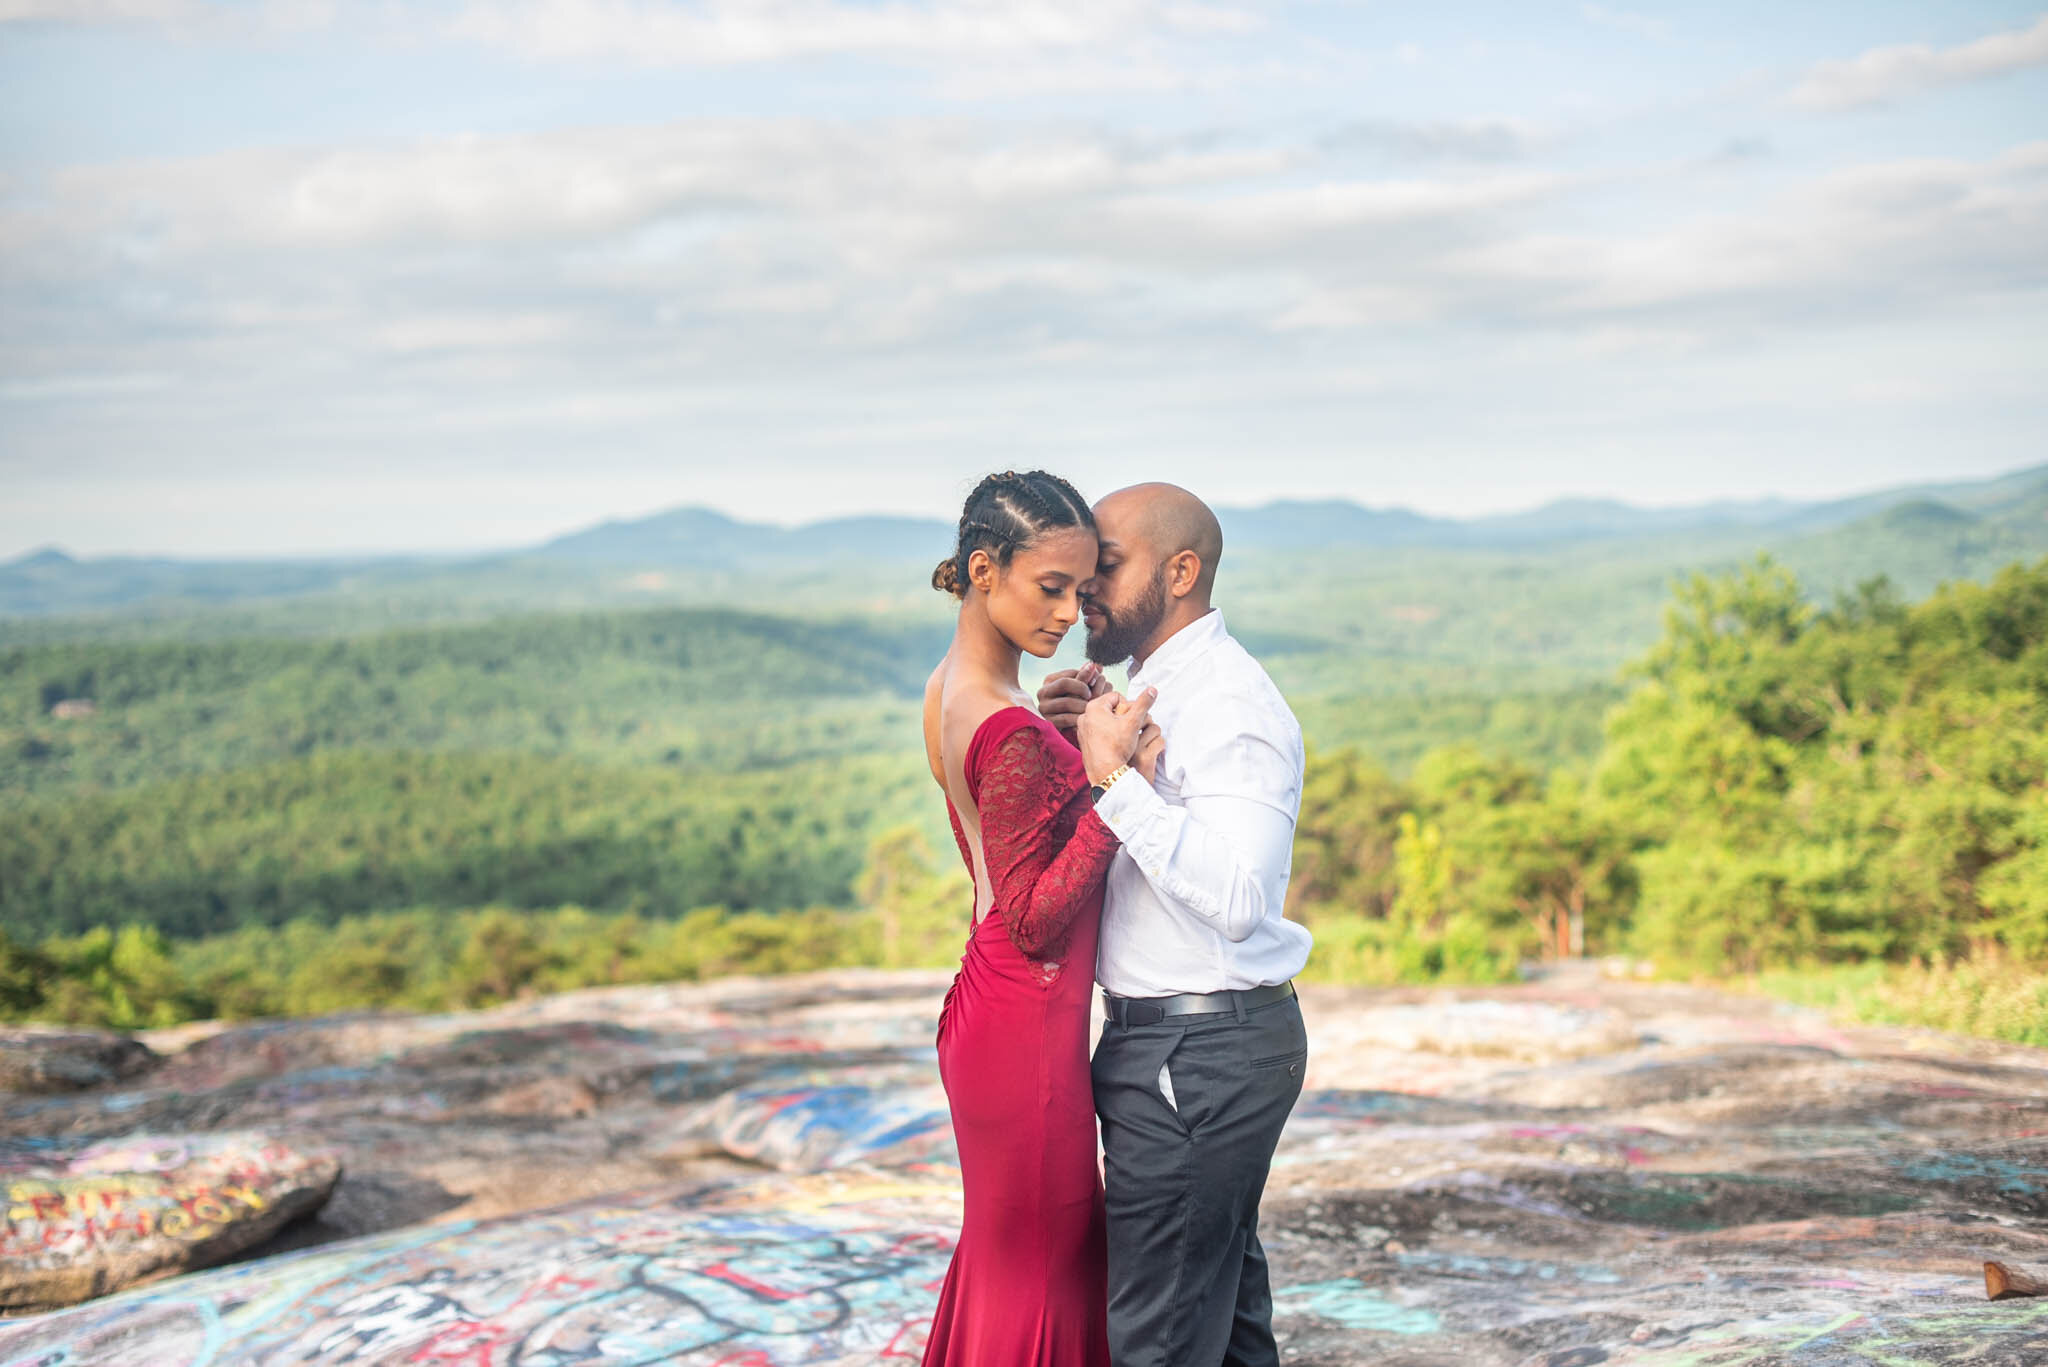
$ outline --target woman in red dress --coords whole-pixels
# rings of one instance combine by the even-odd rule
[[[938,1054],[960,1155],[965,1214],[922,1361],[929,1367],[1107,1367],[1105,1221],[1087,1048],[1098,924],[1106,874],[1119,842],[1094,812],[1078,751],[1031,708],[1017,677],[1021,651],[1048,658],[1080,615],[1080,587],[1096,573],[1097,541],[1089,508],[1066,481],[1034,471],[990,476],[966,500],[955,556],[937,567],[933,585],[963,600],[954,642],[925,691],[925,739],[934,777],[946,792],[950,819],[977,893],[972,930],[938,1023]]]

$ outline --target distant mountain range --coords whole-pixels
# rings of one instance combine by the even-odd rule
[[[792,528],[740,521],[706,508],[685,507],[631,521],[612,521],[544,543],[526,554],[542,557],[649,568],[675,567],[752,569],[856,560],[921,558],[928,546],[934,561],[942,556],[953,527],[937,520],[882,516],[866,516],[823,521]]]
[[[834,519],[792,528],[745,522],[702,507],[685,507],[638,519],[608,521],[527,549],[469,558],[392,556],[309,561],[215,561],[127,557],[76,559],[52,547],[0,565],[0,618],[128,609],[157,602],[183,608],[372,588],[399,591],[426,578],[467,589],[563,573],[788,572],[859,563],[936,562],[948,549],[954,527],[937,519],[873,516]],[[2036,554],[2048,548],[2048,464],[1988,480],[1904,486],[1847,499],[1806,503],[1774,499],[1646,509],[1615,501],[1567,498],[1527,512],[1470,519],[1436,518],[1403,508],[1373,508],[1346,501],[1284,501],[1258,507],[1219,509],[1227,546],[1236,551],[1385,550],[1539,551],[1596,543],[1693,537],[1720,547],[1742,537],[1760,545],[1864,531],[1877,538],[1949,538],[1981,531],[1999,546]]]
[[[1845,500],[1804,504],[1778,499],[1647,509],[1617,501],[1580,499],[1558,500],[1531,511],[1469,519],[1440,518],[1398,507],[1374,508],[1347,501],[1278,501],[1253,508],[1220,508],[1227,548],[1256,550],[1345,548],[1503,550],[1715,530],[1800,534],[1833,529],[1900,506],[1923,504],[1943,509],[1965,524],[2031,498],[2048,500],[2048,466],[1976,483],[1908,486]],[[955,529],[935,519],[864,517],[828,520],[791,528],[738,521],[709,509],[686,507],[631,521],[613,521],[545,543],[528,554],[623,566],[755,569],[848,560],[899,560],[943,557]]]

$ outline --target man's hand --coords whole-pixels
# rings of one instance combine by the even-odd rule
[[[1079,669],[1057,671],[1047,676],[1037,695],[1038,708],[1042,716],[1056,727],[1071,734],[1088,702],[1109,692],[1109,685],[1099,665],[1091,661]]]
[[[1077,723],[1077,741],[1089,782],[1097,783],[1120,766],[1131,762],[1137,750],[1139,737],[1148,722],[1150,709],[1157,696],[1157,689],[1148,688],[1130,700],[1114,692],[1107,692],[1087,703]]]

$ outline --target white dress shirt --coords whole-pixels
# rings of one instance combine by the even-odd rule
[[[1244,989],[1286,981],[1303,968],[1313,939],[1307,929],[1282,917],[1304,770],[1304,746],[1298,722],[1263,668],[1227,633],[1221,612],[1214,610],[1169,637],[1130,677],[1129,695],[1151,686],[1159,691],[1151,715],[1164,734],[1164,748],[1150,784],[1135,770],[1109,787],[1096,809],[1123,844],[1109,872],[1098,950],[1096,979],[1110,994],[1145,997]]]

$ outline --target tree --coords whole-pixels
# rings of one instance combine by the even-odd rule
[[[858,903],[873,914],[878,922],[879,962],[884,967],[943,967],[957,963],[973,917],[975,891],[963,868],[957,864],[942,871],[934,870],[935,856],[921,832],[914,826],[900,826],[881,833],[871,844],[857,887]]]

